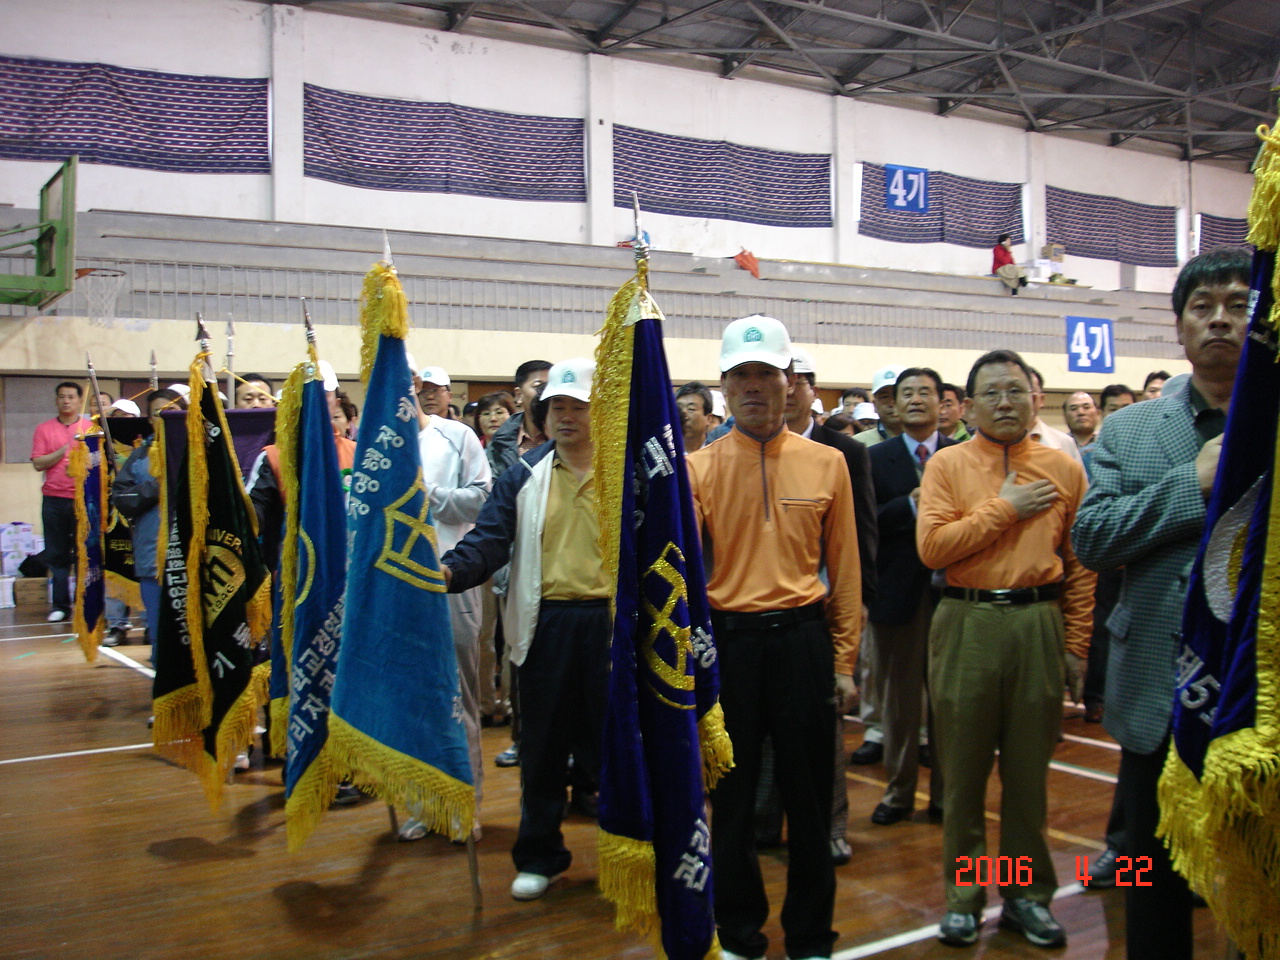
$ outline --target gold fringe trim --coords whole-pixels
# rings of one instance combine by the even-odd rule
[[[360,303],[360,319],[362,330],[361,363],[361,381],[367,386],[376,358],[379,337],[383,335],[405,340],[409,329],[408,306],[406,297],[394,266],[384,261],[374,264],[364,278]]]
[[[609,586],[611,613],[615,613],[620,544],[622,495],[626,481],[625,466],[634,343],[634,324],[627,324],[628,315],[647,282],[647,263],[641,261],[635,276],[620,287],[610,301],[595,353],[596,368],[593,377],[591,396],[592,435],[594,442],[593,465],[596,489],[595,506],[599,529],[598,543],[601,551],[605,581]]]
[[[284,386],[276,414],[276,445],[279,452],[280,491],[285,510],[285,530],[280,552],[281,602],[280,638],[287,682],[291,668],[294,636],[294,612],[297,600],[298,545],[300,521],[300,497],[298,473],[298,446],[303,387],[307,379],[305,362],[294,367]],[[290,686],[286,704],[293,699]]]
[[[191,532],[186,555],[187,585],[186,619],[197,688],[201,702],[201,729],[212,724],[213,691],[204,646],[204,609],[201,601],[202,585],[201,573],[207,553],[206,535],[209,517],[208,502],[209,479],[204,419],[202,413],[202,398],[206,388],[203,372],[208,353],[199,353],[190,367],[188,407],[185,420],[187,438],[188,492]]]
[[[268,693],[267,689],[270,667],[269,663],[261,663],[254,667],[249,683],[225,714],[216,734],[214,762],[206,763],[203,769],[198,772],[213,812],[217,813],[221,806],[224,786],[237,755],[252,742],[260,708],[267,702]]]
[[[1275,127],[1260,125],[1256,131],[1262,144],[1254,169],[1254,184],[1248,208],[1249,231],[1246,240],[1261,250],[1275,253],[1280,247],[1280,120]],[[1267,321],[1273,330],[1280,331],[1280,270],[1273,271],[1272,288],[1273,303]]]
[[[616,907],[615,926],[618,931],[633,930],[650,941],[661,957],[660,922],[657,905],[655,881],[656,865],[655,854],[652,843],[610,833],[598,828],[597,837],[598,861],[598,882],[602,895]]]
[[[199,770],[200,757],[204,755],[201,718],[202,704],[197,687],[193,684],[180,688],[154,700],[153,707],[154,719],[152,732],[154,749],[160,754],[194,772]]]
[[[287,747],[287,728],[290,703],[290,698],[286,696],[270,700],[269,707],[270,725],[268,749],[272,757],[284,758]]]
[[[268,572],[246,605],[246,623],[250,631],[252,644],[261,644],[269,638],[272,620],[272,583],[271,576]]]
[[[85,543],[89,528],[86,499],[86,487],[90,466],[90,455],[86,444],[81,442],[73,445],[69,458],[67,473],[75,482],[74,510],[76,521],[76,594],[73,604],[72,627],[87,662],[94,662],[97,658],[97,649],[103,637],[103,626],[102,617],[92,626],[86,623],[84,611],[85,590],[88,574],[88,558]]]
[[[139,581],[129,579],[114,571],[105,571],[106,595],[111,598],[121,601],[127,606],[134,609],[138,609],[143,607],[140,590]]]
[[[699,738],[703,762],[704,786],[708,791],[714,788],[722,777],[734,768],[733,746],[725,727],[722,707],[718,701],[698,721]]]
[[[1163,837],[1171,852],[1174,867],[1207,902],[1216,920],[1249,958],[1280,958],[1280,929],[1275,922],[1280,913],[1280,793],[1274,788],[1280,765],[1273,752],[1269,769],[1250,776],[1246,788],[1258,802],[1242,807],[1221,793],[1230,793],[1230,783],[1211,784],[1199,781],[1171,749],[1158,789],[1162,816],[1157,835]],[[1210,751],[1223,741],[1238,740],[1232,747],[1247,750],[1252,748],[1241,741],[1255,740],[1253,730],[1243,730],[1214,741]]]
[[[429,831],[465,841],[474,826],[475,796],[473,787],[425,763],[378,742],[331,712],[327,748],[331,750],[330,761],[344,778],[350,778],[358,787],[388,802],[412,808]]]
[[[296,853],[315,829],[335,798],[341,778],[330,760],[327,743],[320,751],[294,786],[285,806],[287,846],[290,853]]]

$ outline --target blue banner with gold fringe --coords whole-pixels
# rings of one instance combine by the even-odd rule
[[[1264,147],[1256,167],[1248,240],[1255,245],[1248,331],[1236,376],[1217,474],[1207,508],[1205,532],[1191,576],[1183,623],[1183,647],[1178,662],[1171,749],[1159,785],[1161,820],[1158,832],[1168,844],[1174,866],[1207,901],[1217,921],[1246,956],[1280,956],[1280,732],[1280,489],[1274,481],[1280,462],[1280,281],[1275,268],[1280,244],[1280,132],[1261,127]]]
[[[474,791],[443,575],[419,459],[419,424],[403,337],[408,332],[407,307],[393,269],[381,264],[366,278],[363,314],[365,344],[363,366],[367,388],[348,500],[348,575],[341,655],[332,694],[329,734],[335,757],[358,785],[387,800],[412,806],[428,829],[462,840],[472,831],[474,812]]]
[[[661,314],[644,288],[645,263],[635,279],[615,295],[598,352],[592,399],[598,509],[606,574],[616,574],[611,673],[599,796],[600,886],[616,907],[618,928],[632,927],[651,938],[671,960],[701,960],[717,949],[714,924],[709,830],[705,811],[705,789],[733,764],[718,700],[718,678],[698,529],[685,465],[682,437],[662,340]]]
[[[74,444],[68,463],[68,475],[75,480],[76,552],[76,587],[73,611],[73,629],[87,660],[96,660],[98,646],[103,638],[105,620],[104,523],[104,510],[106,506],[104,465],[102,452],[104,437],[101,433],[87,434],[81,443]]]

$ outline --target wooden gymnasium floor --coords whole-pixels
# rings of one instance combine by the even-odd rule
[[[518,769],[498,770],[490,759],[510,742],[507,728],[485,730],[486,796],[479,856],[484,908],[473,912],[465,852],[436,837],[408,845],[390,838],[386,805],[372,801],[330,812],[299,856],[286,853],[280,767],[256,765],[227,788],[223,813],[212,815],[193,777],[155,757],[148,748],[149,679],[120,660],[145,664],[149,649],[136,640],[87,665],[63,624],[45,625],[42,607],[0,611],[0,957],[156,960],[415,958],[426,960],[637,960],[654,955],[637,937],[613,931],[611,910],[595,890],[594,823],[578,817],[566,822],[566,836],[576,862],[543,900],[522,905],[509,898],[510,852],[518,821]],[[939,872],[940,828],[918,819],[886,828],[872,826],[867,819],[881,795],[882,767],[849,769],[853,862],[837,871],[837,958],[988,958],[1056,956],[1082,960],[1124,957],[1122,893],[1078,891],[1074,858],[1097,853],[1119,758],[1113,742],[1068,707],[1066,733],[1050,777],[1050,836],[1063,888],[1054,910],[1070,937],[1066,949],[1044,951],[988,922],[975,949],[959,950],[939,944],[931,932],[944,907]],[[761,856],[774,910],[768,926],[773,960],[784,955],[776,913],[786,869],[782,850]],[[1197,915],[1198,958],[1222,958],[1227,946],[1207,910]],[[992,829],[997,826],[998,788],[993,781],[988,806]],[[848,746],[861,742],[855,726]]]

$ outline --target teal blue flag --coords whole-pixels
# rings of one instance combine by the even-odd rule
[[[386,800],[412,806],[429,830],[464,839],[472,828],[474,796],[444,581],[419,460],[417,413],[403,339],[385,335],[378,336],[376,360],[369,378],[348,500],[348,576],[341,656],[332,695],[329,736],[336,755],[358,784]]]

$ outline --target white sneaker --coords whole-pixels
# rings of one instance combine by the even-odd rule
[[[398,839],[402,842],[410,842],[420,840],[426,837],[428,831],[422,821],[416,818],[410,818],[403,824],[398,832]]]
[[[247,751],[238,754],[234,762],[234,769],[238,771],[245,771],[250,769],[250,759]]]
[[[67,618],[67,614],[61,610],[53,610],[48,615],[45,622],[54,623],[65,621]]]
[[[558,879],[559,875],[548,877],[539,874],[520,872],[514,880],[511,887],[511,894],[514,899],[521,901],[528,901],[537,899],[543,896],[551,883]]]

